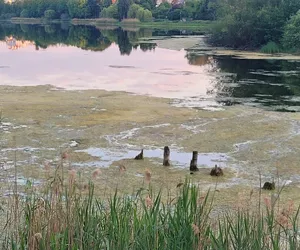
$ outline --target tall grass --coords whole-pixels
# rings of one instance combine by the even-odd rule
[[[2,245],[2,249],[88,249],[137,249],[142,250],[157,249],[199,249],[299,249],[299,208],[295,209],[292,202],[283,208],[275,207],[275,201],[271,202],[271,199],[264,199],[264,205],[258,209],[231,211],[224,215],[216,213],[213,209],[214,193],[209,191],[205,196],[201,196],[199,189],[188,180],[180,187],[176,198],[169,195],[167,199],[163,199],[161,192],[155,193],[152,189],[150,184],[145,185],[137,192],[130,196],[119,195],[117,190],[108,198],[95,197],[93,181],[87,186],[81,184],[81,177],[72,171],[63,179],[63,163],[48,181],[43,188],[37,191],[29,181],[23,199],[15,193],[14,199],[7,212],[7,222],[2,232],[6,235]]]

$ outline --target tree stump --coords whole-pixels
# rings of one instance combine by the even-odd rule
[[[197,166],[198,151],[193,151],[193,154],[192,159],[190,163],[190,171],[199,171],[198,167]]]
[[[143,148],[140,153],[133,159],[137,160],[142,160],[143,158]]]
[[[216,165],[215,166],[211,171],[210,174],[212,176],[223,176],[223,174],[224,174],[222,169]]]
[[[275,190],[275,183],[274,180],[271,184],[271,182],[265,182],[262,188],[262,189],[267,190]]]
[[[170,150],[168,146],[165,146],[164,149],[163,162],[163,166],[170,166],[169,157],[170,159]]]

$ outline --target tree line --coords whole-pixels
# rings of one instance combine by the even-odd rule
[[[262,52],[300,51],[300,0],[294,0],[195,0],[187,0],[182,4],[171,4],[165,1],[158,5],[156,0],[48,0],[16,0],[10,4],[4,2],[4,0],[0,0],[0,19],[15,17],[30,17],[52,19],[87,18],[96,18],[100,17],[120,19],[135,18],[141,21],[164,20],[215,20],[215,24],[211,32],[209,42],[215,45],[244,49],[248,49],[261,48]]]
[[[219,7],[217,11],[217,17],[218,21],[213,30],[210,40],[212,44],[236,48],[245,49],[261,48],[262,52],[271,52],[290,51],[294,52],[300,49],[300,0],[228,0],[228,1],[219,1]]]
[[[215,19],[215,3],[219,0],[187,0],[185,4],[179,8],[173,8],[169,2],[165,1],[161,4],[157,6],[157,0],[119,0],[115,1],[111,0],[16,0],[11,3],[5,3],[4,0],[0,0],[0,19],[7,19],[13,17],[36,18],[57,19],[80,18],[97,18],[102,17],[109,18],[113,18],[121,20],[127,18],[136,18],[142,21],[151,21],[153,18],[160,19],[179,20],[183,18],[187,18],[199,20],[211,20]]]

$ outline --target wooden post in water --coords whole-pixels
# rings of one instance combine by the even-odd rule
[[[170,150],[168,146],[165,146],[164,149],[163,162],[163,166],[170,166],[169,157],[170,159]]]
[[[193,151],[193,154],[192,159],[190,163],[190,171],[199,171],[198,167],[197,166],[198,151]]]

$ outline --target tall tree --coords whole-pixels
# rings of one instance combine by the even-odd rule
[[[119,0],[117,4],[118,5],[118,9],[119,19],[120,21],[127,18],[127,14],[130,6],[130,1],[128,0]]]

